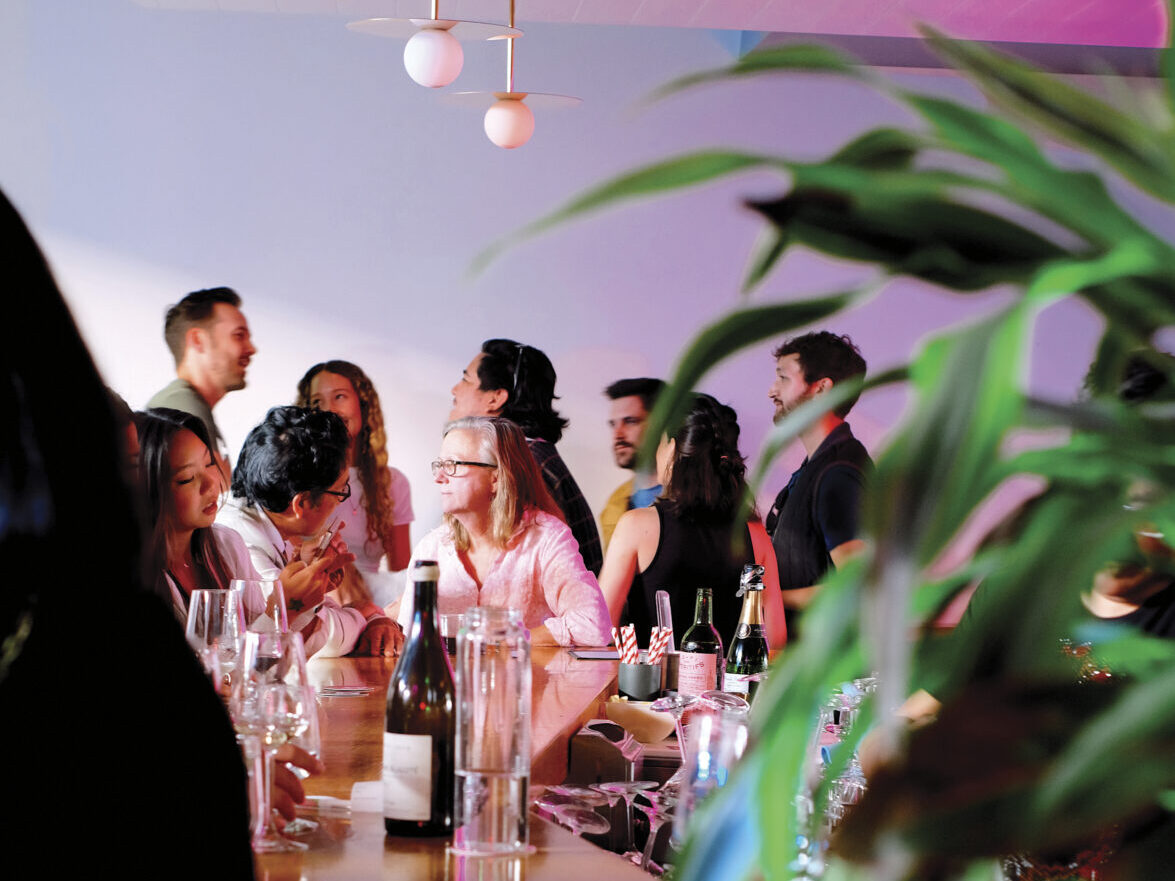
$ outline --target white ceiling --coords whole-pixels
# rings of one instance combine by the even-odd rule
[[[1163,46],[1168,32],[1164,0],[1088,0],[1082,4],[1066,0],[795,0],[516,0],[517,22],[664,27],[676,27],[872,37],[911,37],[916,22],[928,22],[960,38],[1012,42],[1143,47]],[[141,6],[163,9],[237,12],[340,15],[351,19],[379,16],[402,17],[430,17],[430,0],[133,0]],[[507,18],[507,0],[440,0],[440,17],[501,22]]]

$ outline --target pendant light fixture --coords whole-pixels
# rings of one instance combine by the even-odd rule
[[[523,33],[514,27],[512,17],[510,27],[492,23],[439,18],[439,0],[431,0],[431,17],[426,19],[371,18],[348,23],[347,27],[355,32],[384,37],[407,38],[404,54],[404,65],[410,77],[419,84],[432,88],[444,87],[453,82],[462,70],[464,56],[460,40],[512,39]]]
[[[516,91],[514,84],[514,38],[522,32],[516,34],[502,38],[507,44],[507,71],[505,91],[487,92],[458,92],[446,96],[446,100],[467,105],[482,106],[488,101],[492,101],[484,116],[484,131],[491,142],[504,149],[514,149],[526,143],[533,135],[535,123],[532,107],[527,104],[527,99],[535,107],[554,108],[576,106],[582,101],[576,97],[553,94]],[[508,26],[510,30],[515,30],[515,0],[509,0]]]

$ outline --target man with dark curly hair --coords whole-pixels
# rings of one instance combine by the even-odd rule
[[[859,501],[866,477],[873,464],[863,445],[854,437],[845,418],[857,399],[855,394],[808,425],[799,435],[808,456],[775,500],[765,524],[775,546],[789,634],[797,634],[795,617],[813,598],[818,583],[829,569],[841,565],[864,546],[859,534]],[[805,403],[828,393],[839,383],[864,378],[867,365],[850,337],[819,331],[789,339],[775,350],[776,374],[769,391],[777,423]]]

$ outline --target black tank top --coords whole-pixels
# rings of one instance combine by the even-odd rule
[[[743,565],[754,562],[754,554],[749,531],[744,524],[735,540],[741,539],[743,547],[732,550],[732,524],[728,522],[703,524],[682,520],[667,513],[656,503],[660,524],[660,539],[653,559],[644,571],[636,573],[628,598],[624,621],[635,624],[639,644],[646,646],[650,628],[656,625],[655,592],[666,589],[671,599],[675,642],[678,646],[693,621],[697,588],[708,587],[713,590],[713,617],[726,649],[734,635],[741,610],[742,600],[736,596]]]

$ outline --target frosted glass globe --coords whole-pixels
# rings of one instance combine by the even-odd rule
[[[446,86],[453,82],[461,71],[463,64],[463,50],[459,41],[445,29],[427,28],[419,31],[408,40],[404,52],[404,65],[411,78],[421,85],[433,88]]]
[[[495,145],[507,149],[513,149],[526,143],[532,136],[535,125],[533,112],[523,101],[516,99],[501,99],[488,109],[484,118],[484,127],[486,135]]]

